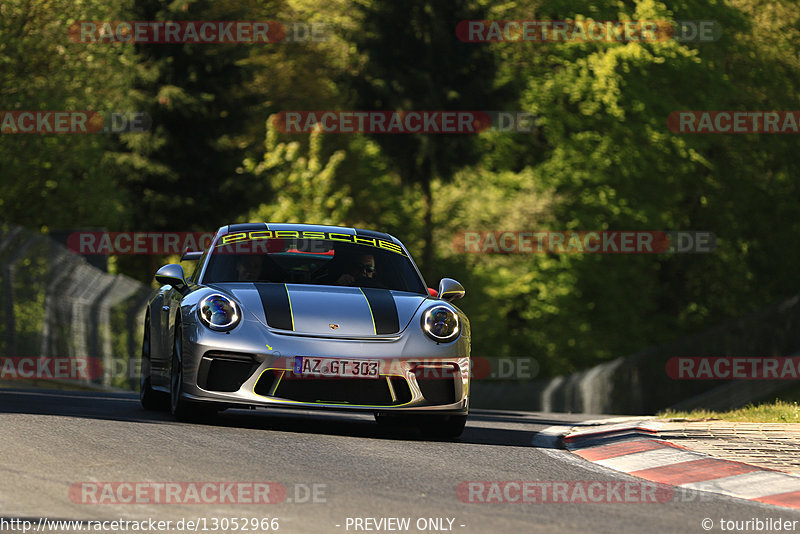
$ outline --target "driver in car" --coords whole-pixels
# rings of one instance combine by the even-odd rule
[[[260,281],[263,264],[262,256],[257,254],[246,254],[239,257],[236,266],[237,273],[239,281],[244,281],[251,282]]]
[[[349,271],[341,275],[337,281],[337,285],[349,285],[361,279],[373,280],[375,273],[375,260],[373,254],[362,254],[355,259]]]

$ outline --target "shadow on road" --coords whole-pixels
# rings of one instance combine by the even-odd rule
[[[414,428],[405,427],[389,428],[376,425],[371,414],[356,414],[337,411],[322,411],[266,409],[251,410],[229,409],[201,423],[215,427],[344,436],[407,441],[447,441],[456,444],[475,444],[518,447],[531,447],[531,439],[540,426],[571,424],[567,420],[555,418],[551,413],[546,417],[533,413],[480,410],[471,411],[465,431],[458,440],[441,440],[425,437]],[[137,394],[54,390],[45,389],[2,388],[0,392],[0,414],[22,414],[85,418],[122,422],[176,425],[188,424],[176,422],[169,413],[145,411],[141,406]]]

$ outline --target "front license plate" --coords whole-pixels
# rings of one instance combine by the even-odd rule
[[[294,375],[348,378],[379,378],[380,364],[379,360],[342,359],[334,358],[302,357],[298,356],[294,360],[294,367],[293,371]]]

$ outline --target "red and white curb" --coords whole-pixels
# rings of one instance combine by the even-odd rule
[[[588,426],[584,430],[570,431],[573,427],[549,427],[538,439],[534,439],[534,445],[551,445],[558,434],[568,450],[586,460],[611,469],[654,482],[692,490],[711,492],[800,510],[800,477],[790,474],[737,462],[715,458],[693,451],[658,438],[659,423],[648,420],[626,420],[613,424],[620,419],[607,421],[588,421],[575,426]]]

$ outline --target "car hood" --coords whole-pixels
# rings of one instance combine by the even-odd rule
[[[388,289],[268,283],[233,283],[214,285],[229,293],[263,324],[272,329],[291,331],[301,334],[337,337],[349,337],[392,336],[404,331],[427,296]]]

